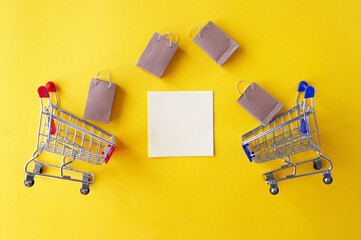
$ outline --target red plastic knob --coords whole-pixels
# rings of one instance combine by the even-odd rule
[[[49,94],[47,88],[43,86],[40,86],[37,91],[38,91],[39,97],[42,98],[49,98]]]
[[[50,81],[47,83],[46,82],[46,87],[49,93],[50,92],[56,92],[56,88],[54,83]]]

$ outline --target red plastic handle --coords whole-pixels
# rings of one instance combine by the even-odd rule
[[[115,149],[115,146],[112,146],[109,151],[104,161],[105,163],[109,163],[108,162]]]
[[[50,81],[46,83],[46,87],[49,93],[50,92],[56,92],[56,88],[54,83]]]
[[[50,134],[53,135],[56,133],[56,127],[54,119],[51,119],[51,125]]]
[[[38,93],[40,98],[49,98],[49,94],[47,88],[44,86],[40,86],[37,91]]]

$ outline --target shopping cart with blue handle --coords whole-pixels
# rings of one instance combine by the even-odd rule
[[[279,181],[316,174],[323,174],[323,182],[326,184],[332,184],[331,170],[333,167],[331,160],[321,153],[319,149],[320,145],[319,135],[314,108],[313,100],[315,91],[313,87],[308,85],[306,81],[300,81],[298,88],[295,107],[274,118],[267,126],[262,125],[250,131],[242,136],[242,146],[250,162],[261,163],[279,158],[286,164],[277,169],[263,174],[265,182],[270,185],[270,193],[274,195],[279,192],[277,184]],[[304,161],[295,163],[291,162],[290,156],[296,154],[311,150],[317,153],[318,157]],[[299,174],[297,174],[297,166],[313,161],[313,167],[315,171]],[[293,168],[293,173],[281,178],[276,178],[274,173],[288,168]],[[322,166],[322,159],[329,163],[329,168],[325,170],[321,170]],[[298,98],[301,93],[304,93],[304,99],[298,105]]]

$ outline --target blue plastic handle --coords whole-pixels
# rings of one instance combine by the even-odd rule
[[[242,147],[246,154],[250,162],[252,162],[252,159],[250,153],[247,148],[247,145],[242,145]]]
[[[304,96],[305,99],[309,98],[313,98],[315,93],[315,89],[311,86],[308,86],[305,91]]]
[[[301,121],[300,131],[302,134],[306,134],[307,132],[307,128],[305,119],[302,118]]]
[[[298,90],[296,91],[301,92],[305,91],[305,90],[308,85],[306,81],[302,81],[299,83]]]

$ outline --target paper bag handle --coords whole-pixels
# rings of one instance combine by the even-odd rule
[[[192,38],[193,38],[190,33],[191,31],[194,27],[198,27],[197,35],[201,38],[202,38],[202,34],[201,36],[200,31],[204,26],[208,26],[206,27],[210,28],[212,27],[207,24],[203,24],[201,25],[195,25],[191,26],[188,30],[188,35]]]
[[[95,84],[98,85],[98,83],[99,82],[95,81],[99,79],[99,77],[102,77],[107,79],[109,83],[108,88],[109,88],[111,87],[110,76],[109,72],[105,70],[100,70],[100,72],[99,70],[94,78]],[[106,74],[109,76],[105,77],[107,76],[97,76],[102,72],[108,73]]]
[[[241,82],[243,82],[247,83],[247,84],[244,89],[243,94],[246,100],[248,101],[246,94],[245,94],[248,87],[251,86],[252,86],[252,90],[254,91],[255,90],[253,85],[252,85],[248,82],[244,80],[239,80],[241,81],[238,81],[236,85],[236,89],[240,96],[242,95],[240,92],[238,87]]]
[[[178,37],[176,33],[172,32],[162,32],[158,34],[157,40],[159,43],[160,39],[159,40],[160,36],[168,35],[170,39],[169,42],[170,40],[169,44],[169,48],[171,48],[172,38],[171,34],[174,34],[176,36],[176,40],[175,44],[179,43],[178,42]]]

